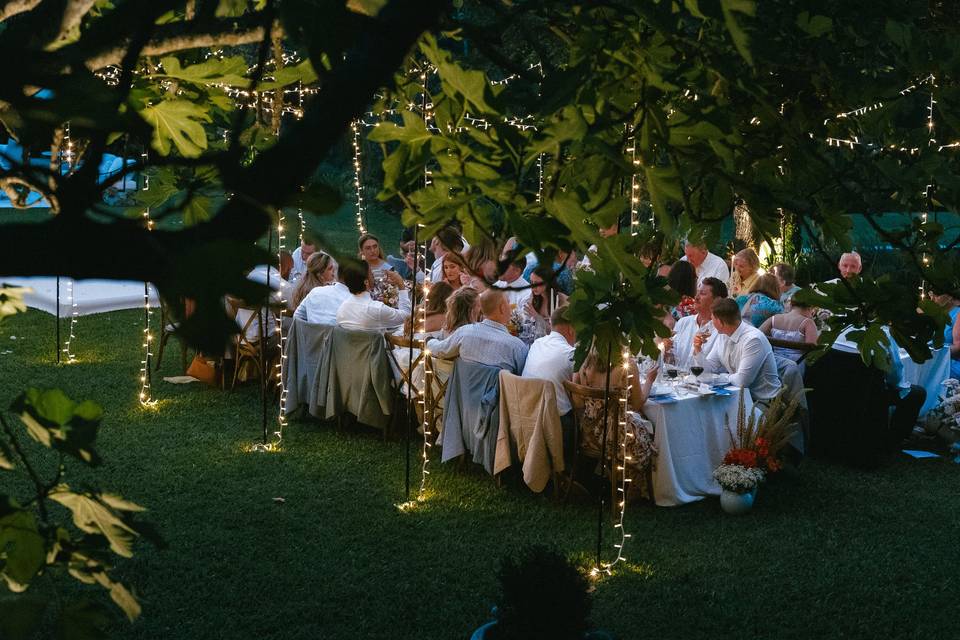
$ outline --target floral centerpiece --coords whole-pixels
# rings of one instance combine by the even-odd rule
[[[742,392],[740,397],[736,433],[727,426],[731,441],[731,448],[724,457],[723,462],[712,475],[724,491],[721,495],[721,504],[728,513],[744,513],[750,509],[757,486],[770,474],[777,472],[782,468],[781,456],[796,426],[792,421],[800,398],[786,400],[785,389],[771,402],[764,414],[753,411],[747,416]]]
[[[371,298],[393,308],[397,308],[399,300],[399,289],[386,275],[386,271],[380,271],[374,277],[374,285],[371,294]]]

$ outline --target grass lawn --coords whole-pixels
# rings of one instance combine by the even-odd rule
[[[133,639],[308,638],[464,638],[489,616],[499,558],[533,542],[551,543],[573,557],[587,558],[595,546],[596,511],[592,504],[557,505],[514,488],[497,490],[490,478],[431,464],[430,499],[414,511],[401,513],[394,505],[403,499],[403,445],[365,432],[340,432],[308,421],[291,423],[282,454],[245,453],[260,433],[258,395],[252,384],[232,392],[155,381],[156,410],[137,406],[140,312],[128,311],[81,318],[76,331],[76,365],[52,365],[54,323],[50,316],[33,310],[0,324],[0,393],[5,403],[26,385],[60,387],[76,399],[93,398],[107,409],[98,447],[107,463],[93,473],[71,465],[67,481],[90,481],[144,505],[170,547],[162,552],[143,544],[131,560],[118,559],[116,575],[133,586],[145,610],[135,624],[118,623],[114,636]],[[716,499],[673,509],[631,504],[627,518],[629,564],[596,586],[593,621],[623,638],[808,637],[887,638],[950,637],[955,629],[960,529],[959,467],[943,460],[902,460],[872,475],[813,461],[805,462],[799,477],[775,480],[762,487],[754,513],[740,519],[723,515]],[[166,353],[162,375],[176,374],[177,348]],[[24,486],[3,472],[0,492],[20,491]],[[612,535],[603,548],[612,553]]]

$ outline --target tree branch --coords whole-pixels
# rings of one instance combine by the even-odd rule
[[[42,0],[7,0],[0,9],[0,23],[16,15],[30,11],[39,5]]]
[[[142,54],[146,56],[157,56],[174,52],[203,47],[226,46],[235,46],[260,42],[270,21],[265,21],[262,11],[235,19],[172,23],[158,26],[153,36],[144,46]],[[118,46],[113,42],[111,48],[100,51],[86,59],[86,65],[91,69],[98,69],[109,65],[118,63],[129,45],[129,41],[122,41]]]
[[[85,15],[89,12],[96,2],[96,0],[70,0],[64,8],[63,15],[59,31],[52,43],[55,46],[59,45],[68,41],[73,31],[79,27]]]

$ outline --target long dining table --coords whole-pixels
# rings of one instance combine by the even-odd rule
[[[643,413],[655,425],[655,440],[658,450],[653,473],[654,502],[659,506],[676,506],[700,500],[708,496],[719,496],[722,490],[713,477],[713,470],[721,464],[724,456],[731,447],[731,435],[736,432],[741,391],[744,399],[745,416],[749,416],[754,407],[749,390],[730,387],[713,391],[705,395],[688,391],[664,396],[651,396],[644,406]]]

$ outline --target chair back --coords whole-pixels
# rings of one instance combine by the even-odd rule
[[[564,380],[563,385],[570,398],[577,436],[576,447],[590,457],[599,457],[602,440],[593,434],[592,425],[603,421],[602,404],[607,397],[607,456],[612,458],[617,448],[615,435],[619,429],[619,425],[622,390],[618,387],[611,387],[608,396],[604,389],[584,385]]]
[[[419,396],[424,392],[414,384],[414,373],[423,362],[425,357],[424,350],[424,341],[419,339],[410,340],[406,337],[388,333],[384,335],[387,346],[387,354],[397,380],[414,388]],[[400,353],[409,355],[412,351],[414,355],[413,359],[404,366],[401,362]],[[405,360],[409,360],[408,356]]]
[[[350,330],[335,326],[331,334],[328,361],[327,393],[325,398],[326,418],[339,417],[345,412],[353,414],[360,423],[386,430],[389,425],[392,409],[393,389],[395,381],[391,372],[385,341],[381,331]]]

